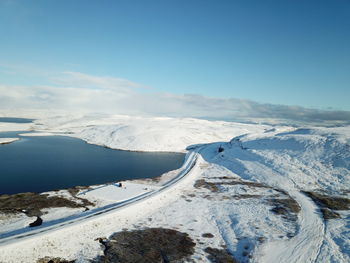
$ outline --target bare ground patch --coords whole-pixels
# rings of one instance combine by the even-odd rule
[[[150,263],[157,262],[182,262],[189,258],[194,252],[195,244],[188,234],[171,229],[159,228],[149,228],[141,230],[124,231],[118,232],[112,235],[109,240],[103,243],[105,245],[104,256],[98,258],[93,262],[104,262],[102,263],[115,262],[129,263],[138,262]]]

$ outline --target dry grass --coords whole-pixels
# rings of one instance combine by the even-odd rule
[[[204,179],[200,179],[196,181],[194,185],[195,188],[205,188],[211,191],[212,192],[219,192],[219,189],[215,183],[205,181]]]
[[[320,208],[322,215],[325,220],[339,218],[341,217],[340,214],[332,210],[349,210],[350,206],[350,199],[344,198],[343,197],[331,196],[314,192],[303,192],[312,199]]]
[[[226,249],[220,249],[208,247],[204,250],[208,255],[207,258],[213,263],[238,263],[227,251]]]
[[[196,181],[194,185],[195,188],[205,188],[213,192],[220,192],[219,190],[219,186],[224,185],[244,185],[249,187],[266,188],[270,188],[269,186],[259,183],[255,182],[251,182],[236,180],[231,179],[230,181],[225,181],[209,182],[203,179],[200,179]],[[223,179],[228,179],[225,177],[220,177]],[[219,179],[219,177],[216,178]]]
[[[321,210],[323,217],[325,220],[332,219],[341,218],[340,214],[334,211],[327,208],[322,208],[319,210]]]
[[[212,238],[215,236],[213,234],[209,233],[206,233],[202,234],[202,237],[207,238]]]
[[[58,207],[64,207],[77,208],[84,207],[87,205],[94,205],[86,200],[83,204],[79,204],[71,200],[66,199],[58,196],[49,196],[48,194],[28,193],[23,193],[11,195],[0,195],[0,212],[7,213],[14,213],[23,212],[30,216],[41,216],[42,214],[41,209],[47,208]]]
[[[268,201],[276,207],[274,208],[282,208],[286,210],[287,212],[292,213],[299,213],[301,208],[300,207],[298,203],[293,199],[290,197],[291,198],[279,199],[271,199]]]
[[[308,196],[316,203],[320,206],[335,210],[349,210],[350,204],[350,199],[345,198],[341,197],[325,195],[314,192],[303,192]]]
[[[246,194],[242,194],[240,195],[233,195],[231,198],[238,200],[243,199],[256,198],[260,198],[263,196],[261,195],[254,195]]]
[[[271,199],[268,200],[268,203],[274,207],[270,210],[275,214],[280,215],[285,219],[293,221],[297,221],[297,215],[300,211],[300,207],[298,203],[288,195],[288,198],[280,199],[275,198]]]
[[[76,261],[72,260],[74,261],[70,261],[60,258],[55,258],[46,257],[38,259],[36,263],[73,263]]]
[[[194,253],[195,242],[186,234],[172,229],[156,228],[149,228],[142,230],[125,231],[114,233],[105,244],[104,256],[97,258],[94,262],[111,262],[115,263],[120,262],[125,263],[142,262],[146,263],[161,262],[183,262]]]

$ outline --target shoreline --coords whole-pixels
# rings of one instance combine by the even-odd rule
[[[0,145],[4,145],[12,143],[20,140],[20,138],[0,138]]]

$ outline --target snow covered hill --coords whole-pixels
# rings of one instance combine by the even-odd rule
[[[273,126],[208,121],[191,119],[153,118],[141,118],[122,116],[72,116],[37,120],[33,126],[34,131],[78,137],[92,143],[120,149],[147,151],[183,151],[187,148],[198,151],[200,155],[189,173],[166,192],[157,194],[146,200],[101,217],[46,234],[1,247],[0,262],[19,262],[24,259],[34,262],[39,258],[47,256],[87,262],[103,254],[103,247],[94,239],[108,236],[125,228],[129,230],[159,227],[174,229],[188,234],[195,244],[192,260],[196,262],[210,262],[211,252],[226,253],[240,262],[350,262],[350,200],[350,126],[330,128]],[[87,195],[90,201],[108,204],[110,196],[119,196],[111,186],[97,188]],[[145,188],[136,186],[141,189],[156,189],[176,175],[176,171],[167,174],[158,180],[139,180],[132,183],[144,184]]]
[[[136,151],[155,151],[178,152],[185,152],[187,146],[192,144],[207,143],[215,141],[226,141],[235,136],[246,133],[257,132],[262,132],[271,126],[217,121],[210,121],[197,119],[187,118],[180,119],[176,118],[152,117],[135,117],[119,115],[108,116],[80,115],[73,115],[71,116],[62,116],[37,120],[34,129],[37,131],[56,133],[80,138],[90,143],[110,147],[108,148]]]

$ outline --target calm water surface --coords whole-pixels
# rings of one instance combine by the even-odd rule
[[[18,123],[31,123],[34,119],[21,118],[9,117],[0,117],[0,122]]]
[[[183,163],[185,155],[178,153],[148,153],[121,151],[88,144],[81,140],[73,138],[60,136],[49,136],[45,137],[21,137],[21,140],[10,144],[0,145],[0,194],[10,194],[24,192],[40,192],[71,187],[78,185],[88,185],[119,181],[120,180],[142,178],[149,178],[158,176],[165,172],[179,168]],[[0,137],[17,137],[17,132],[0,133]]]

